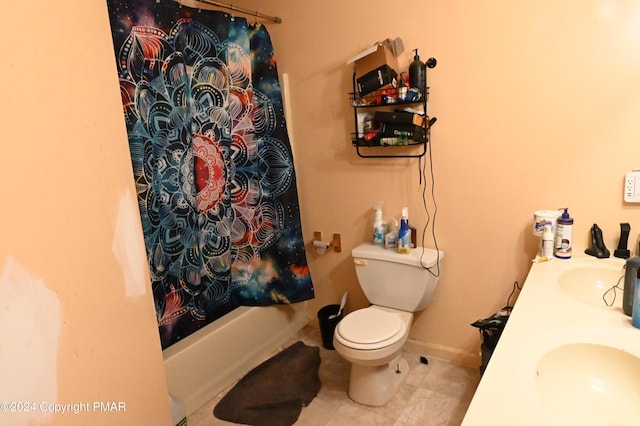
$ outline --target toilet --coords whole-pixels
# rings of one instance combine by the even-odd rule
[[[401,355],[402,347],[407,340],[414,313],[423,310],[429,302],[439,280],[439,271],[436,264],[444,258],[444,252],[426,248],[413,248],[409,254],[401,254],[370,243],[364,243],[353,249],[352,254],[359,283],[371,306],[351,312],[340,321],[335,329],[333,342],[336,352],[351,363],[351,370],[348,394],[351,399],[362,404],[372,406],[381,406],[390,401],[409,371],[408,362]]]

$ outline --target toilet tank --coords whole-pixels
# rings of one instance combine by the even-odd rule
[[[394,250],[384,248],[367,242],[356,247],[351,251],[359,283],[364,293],[371,304],[411,312],[423,310],[429,302],[439,280],[439,271],[435,264],[443,259],[445,253],[433,249],[420,247],[412,249],[409,254],[401,254]]]

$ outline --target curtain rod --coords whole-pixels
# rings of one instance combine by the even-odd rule
[[[202,3],[208,4],[224,8],[229,10],[236,11],[242,13],[251,15],[256,17],[270,20],[276,23],[282,23],[282,18],[275,16],[271,16],[263,14],[258,11],[253,11],[246,9],[237,7],[232,5],[233,4],[228,4],[212,0],[196,0]]]

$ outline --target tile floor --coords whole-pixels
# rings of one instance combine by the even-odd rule
[[[412,370],[392,401],[381,407],[368,407],[351,401],[347,394],[349,375],[349,364],[334,351],[323,349],[319,330],[306,326],[300,333],[283,346],[283,349],[298,340],[302,340],[306,344],[320,347],[321,364],[319,370],[319,374],[322,385],[321,389],[309,406],[303,408],[296,425],[320,426],[361,425],[373,426],[380,425],[398,426],[431,425],[460,425],[480,378],[480,374],[478,368],[467,368],[434,358],[429,358],[427,365],[420,363],[418,354],[404,353]],[[234,424],[214,418],[213,410],[219,401],[233,385],[231,385],[188,418],[188,425],[193,426],[226,425]]]

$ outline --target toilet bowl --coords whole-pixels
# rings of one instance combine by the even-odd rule
[[[429,302],[439,280],[439,271],[436,275],[431,269],[444,257],[444,253],[433,249],[414,248],[409,254],[400,254],[369,243],[365,243],[353,249],[352,253],[359,283],[372,306],[351,312],[340,321],[335,329],[333,342],[336,352],[351,364],[351,370],[348,394],[351,399],[364,405],[381,406],[391,400],[409,371],[408,363],[402,356],[402,348],[407,340],[413,318],[413,313],[424,309]]]
[[[409,313],[373,305],[373,306],[352,312],[337,325],[334,335],[334,342],[343,348],[339,353],[350,362],[357,362],[361,364],[379,365],[390,361],[401,348],[408,338],[408,334],[413,315]]]
[[[355,311],[346,316],[337,326],[334,335],[334,348],[343,358],[351,363],[350,383],[348,393],[351,399],[364,405],[379,406],[386,404],[393,396],[397,389],[408,373],[408,363],[401,356],[402,348],[408,337],[413,314],[375,305]]]

